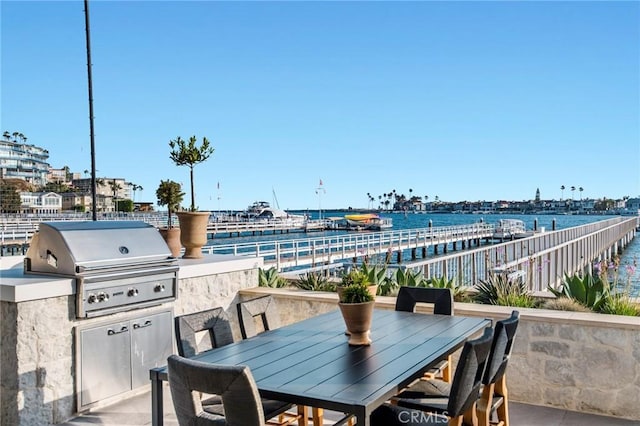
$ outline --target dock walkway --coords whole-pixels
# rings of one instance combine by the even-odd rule
[[[385,264],[394,263],[399,266],[422,271],[427,278],[444,276],[456,279],[459,285],[473,286],[480,280],[485,280],[493,273],[502,272],[521,277],[533,291],[544,291],[549,286],[558,286],[565,274],[572,274],[590,269],[595,261],[612,259],[634,238],[637,231],[637,219],[617,217],[610,219],[556,231],[541,232],[527,238],[495,244],[480,245],[483,239],[487,241],[492,238],[494,227],[490,225],[481,223],[467,225],[341,235],[336,236],[209,246],[203,248],[203,253],[262,257],[266,268],[274,267],[281,272],[289,272],[306,267],[335,266],[336,262],[365,260],[383,254]]]

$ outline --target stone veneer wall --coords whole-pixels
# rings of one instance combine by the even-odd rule
[[[640,405],[638,401],[640,394],[640,317],[631,317],[534,309],[518,308],[521,318],[507,374],[508,389],[512,400],[536,405],[542,405],[577,411],[620,417],[640,421]],[[289,324],[329,310],[336,309],[337,294],[277,289],[256,288],[241,291],[241,298],[247,299],[267,293],[273,294],[277,301],[283,324]],[[474,304],[455,303],[455,314],[490,318],[495,321],[508,317],[514,308]],[[377,308],[394,309],[395,298],[377,297]],[[422,307],[421,312],[430,313],[432,308]]]
[[[76,366],[74,328],[80,324],[115,322],[128,318],[142,316],[172,308],[175,316],[223,305],[235,323],[235,304],[240,289],[255,286],[258,281],[258,269],[252,269],[188,278],[179,280],[177,301],[158,306],[90,319],[75,319],[75,296],[66,296],[15,303],[0,302],[0,338],[2,342],[0,380],[0,405],[2,425],[23,426],[46,425],[63,423],[76,414],[75,373]],[[234,330],[237,339],[241,338],[237,325]],[[128,393],[113,398],[120,399],[127,397]]]
[[[74,352],[73,323],[70,316],[75,314],[74,299],[71,295],[61,297],[18,303],[2,302],[0,306],[2,350],[0,354],[1,372],[1,395],[2,424],[11,425],[43,425],[59,423],[68,419],[74,411],[75,402],[74,389],[74,371],[73,356]]]

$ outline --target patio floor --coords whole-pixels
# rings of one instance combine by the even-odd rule
[[[640,426],[640,422],[636,421],[596,415],[579,413],[565,410],[511,402],[510,407],[510,419],[513,426],[614,426]],[[151,400],[150,391],[118,403],[101,408],[73,419],[62,425],[65,426],[87,426],[91,425],[112,426],[142,426],[151,425]],[[164,422],[166,426],[178,426],[172,407],[169,388],[165,387],[163,394],[165,411]],[[339,418],[338,414],[325,411],[325,425],[331,424],[330,420]]]

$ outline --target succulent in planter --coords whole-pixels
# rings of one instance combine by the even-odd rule
[[[352,284],[345,287],[342,291],[341,303],[346,303],[350,304],[371,302],[375,300],[373,295],[371,294],[366,285],[356,284]]]
[[[173,228],[172,219],[172,214],[179,210],[185,194],[181,189],[180,183],[170,180],[161,180],[156,192],[157,201],[159,206],[167,206],[168,212],[167,228]]]
[[[347,330],[345,334],[349,335],[349,345],[369,345],[373,342],[370,337],[370,329],[373,317],[374,301],[374,297],[366,286],[359,284],[351,284],[344,288],[340,299],[339,308],[343,317]]]
[[[352,269],[341,277],[341,285],[345,287],[356,284],[365,287],[368,285],[368,278],[367,274],[360,270],[356,268]]]
[[[378,289],[378,285],[370,281],[368,274],[364,271],[358,268],[354,268],[342,275],[340,285],[336,287],[336,289],[340,301],[343,301],[343,294],[346,288],[353,285],[360,286],[370,293],[373,298],[375,298]]]

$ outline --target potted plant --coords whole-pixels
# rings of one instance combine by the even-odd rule
[[[210,145],[209,140],[204,136],[200,145],[196,145],[197,140],[196,136],[191,136],[187,142],[178,136],[176,140],[172,140],[168,143],[171,149],[170,157],[177,166],[188,166],[190,170],[190,178],[191,200],[189,211],[176,212],[179,219],[181,232],[180,237],[181,243],[185,248],[184,258],[202,258],[202,253],[201,248],[207,243],[207,228],[210,212],[201,212],[197,211],[195,203],[194,178],[193,170],[194,166],[205,161],[213,154],[214,150]]]
[[[366,286],[359,284],[352,284],[345,287],[342,292],[342,297],[339,303],[340,310],[350,335],[349,340],[349,345],[370,345],[372,342],[370,338],[370,330],[375,303],[375,299]]]
[[[374,299],[377,293],[378,285],[372,282],[371,281],[369,275],[363,270],[356,267],[351,269],[350,271],[342,275],[341,280],[341,285],[337,286],[336,289],[340,301],[342,301],[344,289],[350,285],[357,284],[362,286],[368,289]]]
[[[180,236],[180,228],[174,227],[172,220],[172,214],[178,211],[183,200],[185,193],[181,191],[181,184],[170,180],[161,180],[160,184],[156,191],[157,200],[159,206],[167,206],[168,214],[167,227],[158,229],[167,243],[173,257],[178,257],[181,249]]]

